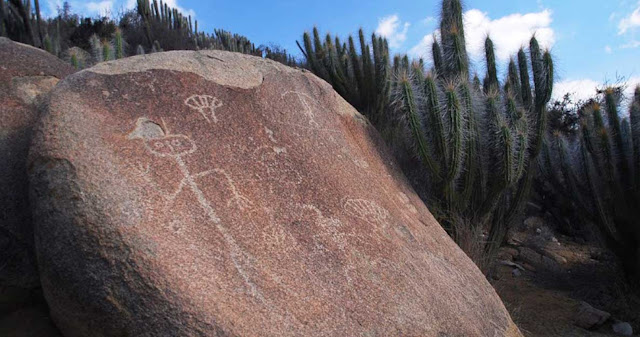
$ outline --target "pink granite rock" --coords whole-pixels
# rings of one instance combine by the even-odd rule
[[[35,212],[37,250],[44,290],[56,325],[68,336],[521,336],[497,295],[483,275],[447,235],[407,183],[372,126],[324,82],[310,73],[254,57],[220,51],[176,51],[107,62],[69,77],[54,89],[46,115],[38,129],[30,157],[31,198]]]
[[[73,72],[73,68],[45,51],[0,37],[0,227],[0,315],[16,309],[24,302],[29,302],[31,297],[30,293],[33,288],[39,287],[38,275],[35,261],[32,226],[28,200],[28,183],[26,164],[32,129],[39,115],[38,106],[53,86],[62,78]]]

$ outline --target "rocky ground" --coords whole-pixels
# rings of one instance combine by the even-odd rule
[[[527,336],[629,336],[629,326],[633,328],[632,333],[637,336],[640,329],[640,296],[628,286],[612,253],[594,243],[557,234],[548,228],[541,218],[528,218],[521,227],[509,233],[509,245],[502,248],[498,257],[498,262],[492,277],[492,282],[521,331]]]

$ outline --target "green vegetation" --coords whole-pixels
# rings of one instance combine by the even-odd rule
[[[82,18],[72,13],[67,2],[54,18],[41,18],[38,0],[0,0],[0,35],[41,48],[66,60],[78,68],[109,60],[170,50],[218,49],[266,57],[285,64],[305,67],[332,85],[337,92],[371,121],[391,147],[417,192],[456,241],[482,268],[503,242],[507,229],[521,217],[535,178],[538,192],[544,186],[547,200],[552,200],[559,212],[556,218],[575,217],[581,225],[588,222],[597,224],[609,245],[622,259],[628,273],[640,279],[640,227],[638,223],[640,204],[640,87],[636,91],[627,118],[620,113],[622,96],[620,86],[603,89],[599,97],[580,106],[576,114],[566,108],[569,99],[549,105],[553,86],[554,69],[551,54],[541,49],[535,36],[509,62],[501,80],[492,38],[485,39],[485,74],[473,74],[466,47],[461,0],[442,0],[440,30],[431,47],[432,64],[427,67],[424,60],[390,55],[387,40],[375,34],[368,36],[362,30],[344,40],[329,34],[322,36],[317,29],[305,33],[298,44],[305,62],[299,62],[279,46],[257,46],[244,36],[217,29],[212,33],[200,32],[197,21],[158,0],[138,0],[136,9],[124,13],[118,18]]]
[[[640,87],[636,87],[634,96],[630,105],[628,117],[622,117],[620,106],[622,95],[622,87],[608,87],[600,91],[599,97],[584,104],[578,111],[579,121],[577,133],[569,134],[557,131],[550,134],[546,140],[543,154],[540,159],[544,177],[552,191],[564,201],[563,207],[569,209],[574,216],[584,223],[592,222],[597,225],[612,250],[619,255],[628,274],[637,280],[640,280],[640,198]]]
[[[338,37],[334,38],[328,33],[325,38],[321,40],[318,30],[313,28],[313,39],[308,32],[303,35],[303,46],[299,46],[306,60],[306,66],[318,76],[330,83],[336,91],[352,105],[366,116],[376,125],[381,125],[385,110],[389,107],[390,79],[391,74],[388,45],[387,40],[372,34],[370,46],[366,41],[365,36],[361,28],[358,36],[360,48],[356,47],[353,37],[349,37],[347,42],[342,42]]]
[[[519,50],[517,66],[513,58],[509,64],[507,80],[500,87],[492,39],[487,38],[485,44],[487,73],[481,89],[476,75],[471,80],[462,19],[462,6],[459,0],[444,0],[442,10],[441,39],[432,45],[433,67],[426,72],[423,60],[411,60],[406,56],[396,56],[390,66],[387,41],[373,34],[370,45],[365,42],[363,31],[359,32],[360,49],[355,48],[352,36],[344,44],[328,35],[322,41],[317,30],[304,34],[302,49],[309,69],[333,85],[337,92],[369,118],[391,143],[396,139],[407,139],[409,144],[404,150],[419,160],[408,160],[403,166],[416,188],[440,222],[455,238],[467,236],[458,231],[488,232],[482,255],[491,257],[502,242],[509,225],[518,218],[527,200],[533,176],[533,159],[538,156],[546,126],[547,108],[553,87],[553,61],[548,51],[541,51],[535,36],[531,39],[528,58],[525,50]]]
[[[69,48],[77,47],[90,52],[92,58],[86,66],[107,60],[122,58],[127,56],[167,50],[190,50],[209,49],[224,50],[266,57],[290,65],[296,65],[296,60],[283,49],[276,46],[255,46],[247,37],[216,29],[212,35],[198,30],[198,22],[170,7],[161,1],[138,0],[136,9],[125,12],[118,19],[106,18],[84,18],[72,13],[69,5],[66,1],[55,18],[41,18],[39,1],[34,0],[32,9],[32,0],[0,0],[0,36],[5,36],[17,41],[44,49],[61,58]]]

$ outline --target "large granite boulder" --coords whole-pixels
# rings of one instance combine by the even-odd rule
[[[324,82],[311,74],[256,57],[217,51],[174,51],[103,63],[68,77],[55,88],[32,145],[29,162],[30,189],[36,227],[36,245],[43,288],[55,322],[66,336],[521,336],[497,295],[478,269],[450,239],[407,183],[372,126]]]
[[[0,37],[0,215],[0,316],[16,309],[26,302],[31,302],[33,298],[33,290],[39,287],[38,275],[35,260],[31,219],[28,200],[28,184],[26,164],[32,129],[38,116],[38,105],[55,84],[61,79],[73,72],[73,68],[49,53],[33,47],[14,42],[6,38]]]

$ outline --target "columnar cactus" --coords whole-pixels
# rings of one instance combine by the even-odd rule
[[[91,53],[93,60],[94,63],[98,63],[104,61],[103,47],[101,42],[99,38],[96,34],[94,34],[89,38],[89,43],[91,47]]]
[[[367,43],[363,30],[359,30],[358,38],[360,49],[357,48],[353,37],[349,35],[348,42],[342,42],[338,37],[334,38],[329,34],[322,40],[316,27],[312,30],[313,37],[308,32],[303,34],[303,45],[298,44],[306,59],[307,65],[315,74],[332,84],[335,90],[350,103],[369,118],[375,124],[379,124],[384,115],[384,111],[388,107],[390,87],[389,80],[391,76],[388,44],[386,40],[372,33],[371,44]]]
[[[455,227],[449,220],[458,219],[489,231],[489,243],[486,248],[490,254],[501,242],[508,226],[520,212],[530,190],[532,171],[531,162],[539,153],[542,136],[546,126],[546,105],[550,98],[553,85],[553,64],[550,53],[541,51],[535,36],[530,40],[529,57],[523,49],[518,52],[518,63],[512,58],[509,64],[507,80],[500,86],[493,42],[489,37],[485,42],[487,72],[483,86],[477,75],[470,79],[470,64],[466,49],[461,0],[443,0],[439,39],[435,39],[432,48],[433,67],[426,74],[423,60],[410,61],[407,57],[396,56],[390,66],[386,39],[372,35],[371,46],[365,42],[363,31],[359,31],[360,49],[356,49],[352,36],[344,44],[328,35],[323,41],[315,28],[312,33],[305,33],[300,48],[304,54],[308,68],[331,84],[337,92],[369,118],[382,133],[407,133],[403,138],[411,141],[410,151],[424,165],[421,172],[414,172],[415,162],[406,167],[420,184],[417,188],[444,226],[451,229]],[[533,84],[529,76],[530,69],[533,75]]]
[[[459,68],[460,62],[465,56],[455,55],[461,51],[450,41],[449,57],[443,58],[443,64],[435,63],[434,69],[442,68],[445,73],[432,72],[424,76],[419,62],[414,62],[412,66],[394,65],[398,72],[394,95],[401,116],[405,117],[417,156],[424,164],[430,178],[429,198],[431,207],[445,219],[448,213],[475,219],[474,223],[483,227],[492,222],[500,226],[501,230],[490,230],[490,242],[499,244],[508,224],[518,212],[526,198],[531,177],[530,160],[539,153],[538,142],[544,130],[545,106],[549,99],[552,88],[547,81],[551,80],[553,69],[549,54],[540,55],[536,38],[531,38],[531,61],[534,68],[535,100],[538,104],[526,110],[518,92],[514,92],[521,84],[515,70],[515,64],[512,60],[509,67],[511,73],[505,85],[508,89],[500,92],[493,50],[486,50],[488,70],[484,83],[484,92],[479,92]],[[432,51],[436,56],[439,49],[439,42],[434,42]],[[486,47],[492,49],[494,44],[487,38]],[[520,68],[528,74],[528,66],[523,63]],[[480,133],[481,128],[490,132]]]
[[[102,50],[103,60],[106,61],[112,60],[114,56],[113,52],[113,48],[110,42],[107,41],[103,41],[102,46]]]
[[[574,137],[565,136],[558,132],[548,135],[540,161],[541,167],[549,186],[554,192],[570,201],[567,205],[580,220],[593,222],[598,225],[613,250],[621,257],[624,267],[633,280],[640,282],[640,208],[640,87],[637,86],[630,105],[629,117],[620,118],[621,87],[609,87],[601,90],[599,97],[586,103],[579,111],[580,120],[578,136]]]
[[[122,31],[120,29],[116,29],[113,40],[114,51],[115,55],[114,54],[115,59],[120,59],[125,57],[125,43],[122,35]]]

